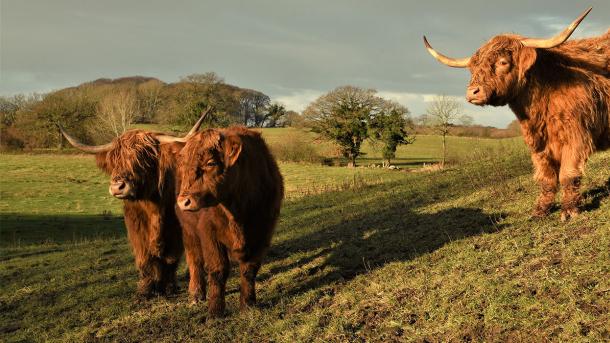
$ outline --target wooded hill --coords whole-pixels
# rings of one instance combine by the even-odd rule
[[[34,148],[62,146],[63,141],[55,123],[60,123],[81,139],[91,142],[106,140],[119,134],[132,125],[146,123],[173,125],[177,127],[185,127],[193,123],[208,106],[214,107],[207,125],[225,126],[235,123],[259,127],[277,125],[280,118],[285,112],[282,106],[271,104],[270,97],[259,91],[243,88],[225,83],[223,79],[214,73],[189,75],[174,83],[167,83],[152,77],[137,76],[112,79],[104,78],[44,94],[20,95],[0,98],[0,106],[2,143],[3,147],[26,148]]]

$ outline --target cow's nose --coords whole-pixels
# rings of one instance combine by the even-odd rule
[[[125,197],[129,192],[130,187],[129,186],[126,182],[122,181],[114,181],[116,182],[111,182],[109,189],[110,194],[113,196],[120,198]]]
[[[467,88],[466,97],[467,101],[472,102],[476,102],[480,99],[482,95],[481,88],[478,86],[470,86]]]
[[[475,95],[479,93],[480,91],[480,87],[476,86],[470,86],[469,88],[468,86],[467,93],[469,95]]]
[[[193,211],[197,210],[196,202],[193,200],[191,196],[178,196],[177,202],[180,209],[184,211]]]

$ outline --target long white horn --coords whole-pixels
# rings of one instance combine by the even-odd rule
[[[582,21],[589,13],[593,9],[590,7],[585,11],[575,20],[563,31],[557,35],[551,38],[546,39],[532,38],[526,38],[521,41],[524,46],[535,48],[541,48],[543,49],[552,48],[560,45],[566,41]]]
[[[113,147],[113,143],[109,143],[102,145],[93,146],[84,144],[79,141],[75,138],[69,135],[60,124],[57,124],[64,137],[66,138],[71,145],[78,149],[88,153],[98,153],[108,151]]]
[[[425,36],[423,38],[425,46],[429,53],[436,59],[440,62],[451,67],[462,68],[468,67],[470,61],[470,57],[460,59],[456,59],[448,57],[434,50],[427,40]]]
[[[212,111],[213,107],[208,106],[201,116],[188,133],[183,137],[177,137],[169,135],[157,135],[156,137],[159,142],[162,143],[185,142],[197,132],[202,124],[207,115]]]

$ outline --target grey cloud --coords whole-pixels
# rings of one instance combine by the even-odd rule
[[[0,94],[46,90],[68,86],[101,77],[117,77],[129,75],[148,75],[171,81],[193,72],[216,71],[230,83],[261,90],[276,98],[292,96],[302,90],[325,92],[342,84],[353,84],[385,91],[420,94],[440,93],[462,96],[468,77],[468,71],[444,67],[427,55],[421,40],[424,33],[438,49],[450,55],[465,56],[474,52],[482,42],[499,33],[514,32],[534,36],[547,36],[568,23],[589,5],[595,8],[577,32],[578,36],[599,34],[608,29],[610,2],[598,0],[589,3],[546,1],[429,1],[421,2],[399,1],[321,1],[129,1],[3,0],[0,4]],[[512,118],[508,108],[479,109],[467,104],[466,109],[481,114],[486,124],[503,125]]]

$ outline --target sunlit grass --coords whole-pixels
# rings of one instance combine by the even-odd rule
[[[134,293],[137,276],[121,220],[120,202],[107,195],[107,178],[95,168],[91,155],[0,155],[0,184],[0,333],[3,341],[240,341],[284,342],[317,341],[539,341],[588,342],[607,341],[610,336],[610,188],[610,151],[593,156],[583,183],[585,202],[583,215],[567,223],[560,223],[557,211],[541,221],[529,221],[529,214],[538,191],[532,180],[527,153],[519,143],[491,143],[460,139],[459,165],[433,172],[404,172],[370,168],[349,168],[295,163],[279,163],[286,182],[287,196],[271,249],[258,277],[258,307],[244,313],[238,310],[238,288],[235,271],[229,281],[227,318],[212,321],[206,317],[206,305],[189,305],[186,294],[187,273],[183,262],[179,274],[182,291],[174,298],[135,302]],[[420,139],[421,156],[426,156],[424,140]],[[436,144],[430,137],[430,150]]]

